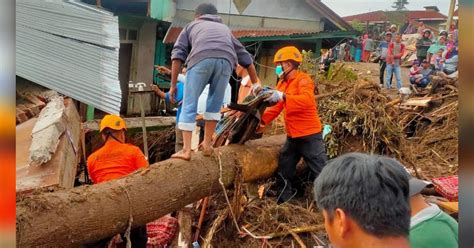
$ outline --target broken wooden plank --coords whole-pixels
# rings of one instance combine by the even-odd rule
[[[393,106],[400,103],[402,99],[400,98],[393,100],[387,103],[386,106],[386,107],[391,106]]]
[[[68,189],[73,187],[76,173],[78,160],[77,155],[79,145],[80,129],[80,125],[79,116],[75,107],[71,99],[65,99],[64,122],[67,123],[65,133],[59,138],[59,142],[56,151],[48,162],[39,167],[29,166],[28,155],[29,150],[32,140],[32,132],[37,123],[38,118],[33,118],[28,121],[17,126],[16,131],[16,162],[17,168],[16,179],[17,177],[16,190],[18,195],[25,194],[35,189],[49,187],[59,187]]]
[[[16,110],[16,122],[17,124],[25,122],[29,119],[27,115],[22,109],[17,107]]]
[[[46,103],[44,102],[38,97],[30,93],[28,93],[23,96],[23,98],[24,98],[30,102],[37,106],[41,109],[45,107],[46,105]]]
[[[32,111],[23,104],[19,104],[18,106],[17,104],[17,108],[24,112],[27,116],[28,118],[32,118],[35,117],[35,116]]]
[[[414,106],[427,107],[432,100],[432,97],[425,97],[421,98],[411,98],[402,103],[401,104],[401,105],[408,106]]]
[[[145,120],[146,129],[156,127],[160,128],[161,127],[167,127],[174,126],[176,121],[176,117],[163,117],[159,116],[161,117],[146,117]],[[126,125],[128,129],[142,128],[142,125],[141,118],[137,117],[135,118],[124,118]],[[83,124],[85,130],[92,131],[99,131],[99,124],[101,120],[94,120],[88,121]]]
[[[192,209],[187,207],[185,207],[178,212],[177,216],[179,229],[176,235],[170,245],[170,247],[175,248],[187,247],[191,247],[192,241],[192,236],[193,218]]]
[[[216,148],[212,157],[205,157],[200,153],[196,153],[191,161],[171,159],[152,164],[147,170],[135,173],[123,178],[90,186],[84,186],[62,191],[31,194],[21,198],[17,202],[16,214],[17,226],[17,246],[22,247],[40,246],[57,247],[70,247],[111,236],[124,231],[128,226],[130,217],[133,217],[132,227],[141,226],[171,212],[179,209],[208,195],[221,191],[220,180],[227,187],[231,186],[236,176],[236,166],[241,167],[243,182],[267,178],[273,175],[277,168],[278,154],[286,139],[286,135],[280,135],[247,142],[245,145],[232,145]],[[56,206],[61,206],[59,213]]]

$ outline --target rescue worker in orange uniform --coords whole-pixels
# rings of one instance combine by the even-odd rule
[[[141,168],[148,167],[148,162],[139,147],[125,143],[125,139],[126,125],[124,120],[120,117],[116,115],[106,115],[102,120],[100,124],[100,132],[104,145],[88,157],[87,162],[88,171],[92,181],[96,184],[120,178],[128,175]],[[132,229],[130,236],[132,247],[146,247],[147,237],[146,225]],[[110,237],[84,246],[85,247],[107,247],[107,243],[113,238]],[[126,241],[122,234],[122,239],[125,243]]]
[[[262,117],[260,127],[257,132],[262,132],[264,127],[269,124],[284,110],[284,117],[287,139],[285,144],[280,153],[278,165],[278,172],[276,185],[277,195],[277,202],[282,203],[288,201],[296,195],[298,186],[302,186],[296,178],[296,166],[302,157],[309,168],[309,173],[305,174],[303,181],[313,181],[319,174],[326,163],[327,158],[321,132],[322,130],[314,92],[315,88],[315,84],[308,74],[298,70],[303,58],[299,50],[293,46],[288,46],[278,50],[274,57],[275,71],[279,78],[276,88],[266,100],[271,107],[267,108]],[[301,187],[300,191],[305,191]]]

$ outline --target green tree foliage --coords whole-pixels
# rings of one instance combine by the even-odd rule
[[[356,19],[351,22],[351,26],[357,31],[360,33],[364,32],[365,30],[366,24]]]
[[[392,8],[393,8],[398,11],[401,10],[406,10],[405,5],[408,5],[409,4],[408,0],[395,0],[392,6]]]

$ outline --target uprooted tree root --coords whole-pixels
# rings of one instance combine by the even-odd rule
[[[324,231],[323,218],[310,199],[304,202],[294,201],[288,203],[277,205],[275,199],[260,199],[256,198],[248,202],[241,202],[241,216],[239,220],[239,225],[240,233],[237,231],[232,219],[228,206],[223,199],[223,194],[220,193],[213,196],[212,206],[209,210],[209,216],[202,240],[202,247],[266,247],[290,247],[296,242],[301,246],[300,242],[309,247],[314,245],[327,243],[327,239]],[[233,194],[234,190],[228,193]]]

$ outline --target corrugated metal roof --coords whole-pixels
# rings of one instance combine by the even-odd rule
[[[425,19],[438,19],[440,20],[448,18],[441,13],[434,11],[419,10],[409,11],[384,11],[380,10],[378,11],[369,12],[343,17],[344,20],[349,22],[352,21],[357,20],[361,22],[384,21],[388,21],[390,16],[394,14],[400,14],[405,15],[408,19],[412,20]]]
[[[233,34],[237,39],[249,37],[262,37],[283,36],[296,35],[313,34],[317,32],[308,32],[307,30],[297,29],[285,29],[263,28],[253,28],[247,27],[230,25],[232,26],[228,27],[231,29]],[[164,43],[174,43],[177,39],[184,26],[187,24],[187,21],[181,19],[175,18],[172,23],[172,24],[168,30],[166,35],[164,39]]]
[[[259,37],[285,36],[296,35],[309,35],[319,33],[317,32],[309,32],[308,30],[300,29],[285,29],[263,28],[252,28],[248,27],[236,26],[236,24],[233,24],[228,27],[232,30],[233,34],[236,38]],[[306,0],[306,2],[324,17],[333,23],[338,27],[343,30],[353,31],[353,28],[345,21],[333,11],[329,8],[323,3],[317,0]],[[191,21],[185,20],[181,18],[175,17],[173,20],[171,25],[166,34],[164,39],[164,43],[174,43],[185,25]]]
[[[107,112],[118,114],[120,110],[121,96],[120,84],[118,78],[119,39],[118,28],[118,19],[113,14],[79,2],[55,0],[49,1],[17,0],[16,31],[16,74],[24,78]]]

